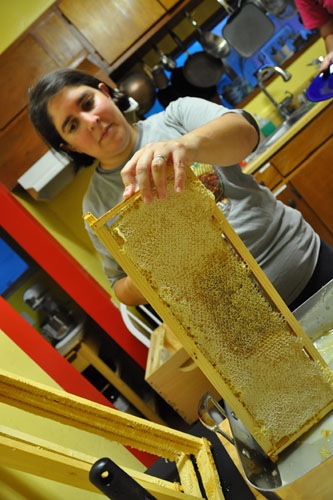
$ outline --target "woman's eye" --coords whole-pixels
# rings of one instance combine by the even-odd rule
[[[75,120],[73,120],[69,125],[68,131],[69,133],[74,132],[77,128],[77,124]]]
[[[82,108],[86,111],[92,109],[92,108],[94,104],[94,98],[95,97],[91,96],[85,100],[82,105]]]

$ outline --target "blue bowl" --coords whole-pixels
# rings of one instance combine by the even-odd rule
[[[329,99],[333,97],[333,63],[329,67],[317,75],[311,83],[306,92],[306,96],[308,100],[312,101],[317,102]]]

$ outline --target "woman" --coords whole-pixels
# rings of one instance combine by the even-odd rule
[[[132,125],[128,123],[123,113],[128,105],[126,98],[96,78],[76,70],[60,69],[46,75],[30,90],[29,101],[30,117],[36,128],[51,148],[68,156],[78,167],[90,165],[96,158],[98,162],[83,201],[83,213],[90,212],[99,217],[124,198],[131,197],[138,186],[144,202],[152,202],[154,188],[161,203],[166,195],[166,165],[173,165],[175,177],[174,188],[181,195],[185,182],[185,165],[200,162],[216,165],[223,180],[225,195],[231,200],[231,210],[227,218],[288,305],[293,308],[300,300],[304,300],[333,277],[333,252],[303,219],[300,213],[278,202],[268,189],[258,185],[253,177],[242,173],[239,162],[254,150],[259,140],[258,127],[252,116],[242,110],[230,110],[219,105],[196,98],[185,97],[171,103],[164,111]],[[136,305],[146,303],[145,299],[130,279],[119,266],[91,230],[87,227],[91,238],[102,259],[104,269],[119,300],[128,305]]]
[[[305,27],[308,29],[319,29],[320,34],[324,41],[327,54],[323,61],[320,69],[322,71],[328,67],[333,61],[333,0],[295,0],[295,3],[299,12]]]

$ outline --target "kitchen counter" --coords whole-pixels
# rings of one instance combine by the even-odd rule
[[[248,174],[252,174],[261,166],[267,161],[286,143],[302,130],[313,119],[327,107],[333,101],[327,100],[316,104],[301,118],[293,125],[279,138],[271,145],[261,153],[260,153],[251,161],[243,168],[243,172]]]

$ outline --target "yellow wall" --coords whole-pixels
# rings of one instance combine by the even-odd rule
[[[108,281],[105,276],[101,266],[100,259],[94,248],[84,227],[82,215],[82,199],[90,179],[90,177],[93,172],[93,168],[89,167],[80,171],[72,182],[67,187],[51,200],[47,202],[33,200],[29,194],[23,192],[16,195],[19,202],[49,231],[52,236],[64,246],[83,268],[87,270],[94,278],[111,296],[112,292]]]
[[[0,2],[0,23],[1,27],[0,32],[0,54],[22,33],[50,6],[55,2],[52,0],[4,0]]]

